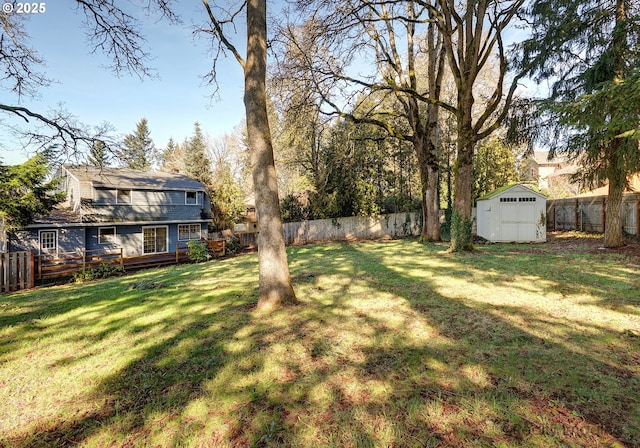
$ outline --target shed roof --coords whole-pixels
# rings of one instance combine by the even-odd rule
[[[491,199],[513,189],[523,189],[528,194],[534,194],[540,197],[547,199],[545,195],[534,190],[522,184],[511,184],[499,188],[489,193],[482,197],[477,199],[478,201]]]
[[[97,188],[124,188],[154,190],[188,190],[197,191],[204,190],[205,186],[201,183],[183,174],[172,173],[153,171],[145,171],[128,169],[124,168],[96,167],[81,165],[64,165],[65,170],[81,182],[86,182],[90,183]]]

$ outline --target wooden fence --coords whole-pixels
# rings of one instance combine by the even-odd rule
[[[298,245],[328,241],[347,240],[374,239],[389,237],[415,236],[420,234],[421,228],[421,214],[414,212],[405,212],[373,217],[352,217],[306,221],[284,224],[284,233],[286,245]]]
[[[606,215],[606,204],[607,196],[593,196],[562,199],[547,199],[547,230],[577,230],[589,232],[603,233],[605,229]],[[622,208],[623,216],[623,228],[626,233],[633,235],[640,235],[640,194],[628,194],[624,196]]]
[[[30,288],[34,286],[35,279],[34,258],[33,252],[27,251],[11,252],[0,254],[0,293],[6,293]]]

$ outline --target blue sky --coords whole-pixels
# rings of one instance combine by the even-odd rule
[[[74,2],[46,1],[46,13],[30,16],[25,27],[31,36],[31,45],[46,62],[46,75],[58,82],[39,91],[40,98],[23,98],[19,104],[42,113],[61,105],[80,121],[90,125],[98,125],[106,121],[115,127],[118,134],[132,133],[141,117],[147,117],[152,138],[158,148],[163,148],[171,136],[179,142],[192,134],[194,121],[199,121],[202,127],[210,136],[215,137],[231,131],[244,118],[242,70],[234,59],[225,60],[218,70],[220,87],[218,99],[211,100],[212,87],[203,85],[203,77],[210,69],[211,57],[205,40],[193,38],[190,25],[194,19],[203,17],[202,5],[198,2],[185,6],[179,12],[184,14],[184,26],[176,26],[140,16],[144,21],[143,33],[147,39],[147,48],[153,58],[149,65],[157,70],[160,79],[143,79],[127,75],[116,77],[109,69],[103,68],[111,62],[102,54],[91,54],[82,25],[81,16],[76,14]],[[21,163],[28,156],[16,148],[16,144],[7,134],[0,132],[0,158],[7,164]],[[18,100],[8,92],[0,90],[3,102],[16,105]],[[8,123],[17,124],[17,120],[5,114],[0,119]]]

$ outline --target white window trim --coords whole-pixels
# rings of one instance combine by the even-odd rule
[[[198,228],[198,232],[197,230],[198,237],[194,239],[196,239],[200,239],[202,234],[202,229],[201,224],[179,224],[177,228],[178,234],[178,241],[188,241],[192,240],[195,238],[181,239],[180,236],[180,227],[183,226],[197,226]],[[189,234],[191,234],[190,230],[189,229]]]
[[[44,230],[39,230],[38,235],[38,246],[40,254],[53,254],[57,255],[59,252],[59,237],[57,229],[48,229]],[[55,233],[55,250],[49,252],[49,248],[47,251],[43,251],[42,242],[42,233]]]
[[[144,255],[148,255],[168,253],[169,251],[169,230],[168,226],[164,226],[160,225],[158,226],[143,226],[142,229],[142,254]],[[144,233],[145,229],[156,229],[159,228],[165,228],[166,230],[166,240],[165,245],[166,249],[165,251],[157,252],[159,251],[153,252],[145,252],[144,247]]]
[[[98,230],[98,244],[101,245],[112,244],[116,244],[117,242],[117,234],[116,227],[112,226],[110,227],[99,227]],[[101,230],[105,230],[106,229],[113,229],[113,242],[107,241],[102,241],[100,236],[101,234]]]
[[[194,191],[185,191],[185,205],[199,205],[198,202],[198,192]],[[188,200],[188,194],[191,193],[195,195],[195,202],[193,203],[189,203]]]
[[[132,204],[133,190],[131,189],[124,188],[120,189],[116,189],[116,204],[121,204],[130,205]],[[121,202],[118,200],[120,191],[129,191],[129,201],[127,202]]]

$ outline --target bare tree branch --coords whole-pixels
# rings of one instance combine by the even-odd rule
[[[30,37],[24,28],[24,17],[16,14],[10,15],[0,10],[0,23],[2,27],[0,38],[0,82],[9,82],[8,89],[16,94],[20,98],[25,95],[32,96],[36,94],[39,87],[49,85],[51,81],[42,73],[35,69],[42,65],[43,61],[36,51],[27,44]]]
[[[200,30],[209,33],[214,34],[217,39],[219,39],[226,49],[231,52],[244,70],[245,66],[245,61],[234,45],[228,40],[223,30],[222,25],[224,22],[218,20],[212,10],[207,0],[201,0],[207,12],[210,21],[214,28],[211,30]],[[246,1],[244,1],[241,7],[235,12],[231,14],[227,23],[232,23],[235,18],[246,5]]]

